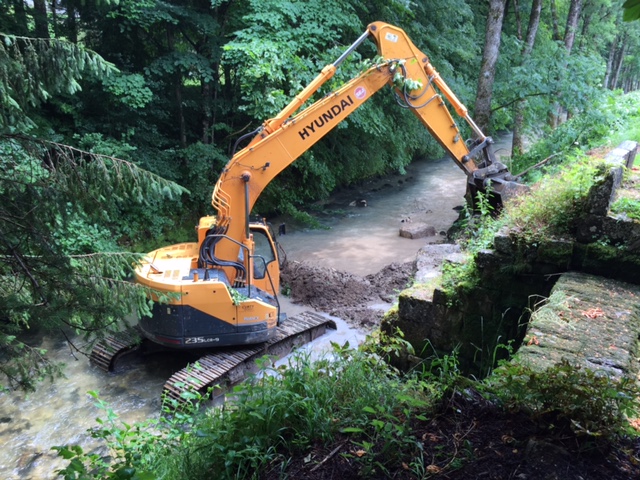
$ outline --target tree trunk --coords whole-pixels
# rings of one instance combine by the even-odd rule
[[[495,76],[495,67],[498,59],[499,53],[502,26],[504,17],[505,5],[505,0],[489,0],[489,10],[486,27],[486,32],[482,63],[480,70],[475,107],[475,120],[480,129],[485,133],[489,131],[491,116],[491,104],[493,87]]]
[[[59,37],[57,21],[57,1],[55,0],[51,0],[51,23],[53,31],[53,35],[54,39]]]
[[[533,49],[537,32],[539,26],[542,7],[542,0],[533,0],[525,42],[522,54],[521,66],[525,63]],[[524,113],[526,105],[526,101],[522,100],[515,104],[514,109],[514,120],[513,131],[512,150],[514,154],[522,154],[524,150],[523,130],[524,120]]]
[[[627,35],[625,34],[622,39],[620,47],[617,53],[615,58],[612,72],[612,76],[610,84],[612,90],[618,87],[619,76],[626,52],[627,46]]]
[[[595,14],[595,11],[591,14],[585,11],[586,8],[589,4],[589,0],[586,0],[586,2],[583,6],[583,20],[582,18],[583,23],[581,31],[579,47],[580,51],[583,47],[584,42],[588,39],[589,34],[589,30],[591,22]]]
[[[181,148],[186,148],[186,123],[184,113],[182,94],[182,74],[177,68],[173,75],[174,87],[174,91],[179,130],[179,140]],[[175,42],[173,26],[172,25],[168,25],[166,30],[167,44],[169,52],[175,51]]]
[[[580,17],[580,13],[582,8],[582,0],[571,0],[569,12],[567,19],[565,31],[564,42],[565,47],[568,57],[571,53],[573,47]],[[561,123],[562,119],[567,113],[561,105],[557,101],[552,107],[549,116],[549,123],[552,128],[556,128]]]
[[[603,87],[605,88],[612,89],[610,83],[614,60],[617,50],[616,46],[617,46],[619,39],[617,35],[612,41],[609,52],[607,60],[605,76],[603,82]]]
[[[522,32],[522,23],[520,14],[519,5],[517,0],[514,0],[514,8],[517,30],[517,38],[521,41],[523,37]],[[508,14],[508,2],[505,9],[506,14],[507,12]]]
[[[564,40],[565,47],[567,51],[567,54],[570,54],[574,45],[575,37],[578,27],[579,20],[582,7],[582,0],[571,0],[570,9],[568,14]]]
[[[212,124],[212,82],[206,81],[202,81],[202,106],[203,110],[202,125],[202,143],[209,144],[213,141],[211,132]]]
[[[33,0],[33,15],[35,26],[35,33],[36,37],[43,38],[50,38],[48,26],[46,0]]]
[[[531,11],[524,48],[522,54],[525,58],[531,55],[534,46],[540,21],[541,16],[542,4],[542,0],[533,0]]]
[[[67,35],[69,39],[73,44],[77,43],[78,38],[78,34],[76,16],[76,7],[74,2],[67,2],[67,17],[66,19]]]
[[[555,0],[551,0],[550,5],[552,20],[552,25],[553,37],[552,35],[553,40],[558,41],[560,40],[559,25],[557,10],[556,4]]]
[[[625,65],[622,69],[620,76],[620,87],[626,95],[627,92],[628,94],[628,87],[629,69],[628,65]]]
[[[23,0],[14,0],[13,3],[16,22],[16,35],[27,36],[29,31],[28,28],[26,12],[24,2]]]

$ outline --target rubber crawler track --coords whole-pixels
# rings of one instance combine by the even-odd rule
[[[188,403],[194,392],[206,393],[209,388],[216,387],[224,390],[242,381],[248,373],[254,373],[258,371],[256,360],[266,355],[272,357],[281,358],[285,356],[295,348],[310,342],[323,335],[327,328],[336,329],[336,325],[334,321],[313,312],[304,312],[287,320],[285,325],[278,327],[277,331],[273,338],[263,344],[255,346],[211,353],[202,357],[196,362],[182,369],[171,376],[164,385],[163,394],[168,399],[173,399],[179,404]]]

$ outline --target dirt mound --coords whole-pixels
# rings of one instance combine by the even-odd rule
[[[393,263],[384,267],[377,273],[365,277],[371,284],[375,286],[376,292],[380,299],[389,303],[393,302],[401,291],[409,286],[416,272],[416,262],[407,262],[405,263]]]
[[[415,262],[397,263],[390,264],[377,273],[364,278],[350,273],[297,261],[287,261],[282,269],[281,274],[282,290],[296,303],[305,305],[326,313],[342,318],[359,326],[378,325],[385,311],[385,306],[371,306],[376,302],[392,303],[400,291],[407,286],[415,272]]]

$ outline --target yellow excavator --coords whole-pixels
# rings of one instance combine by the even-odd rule
[[[260,128],[244,137],[253,136],[245,147],[233,155],[213,189],[212,204],[217,214],[201,218],[197,227],[197,241],[164,247],[151,252],[135,270],[135,281],[152,290],[172,294],[169,303],[154,303],[152,316],[140,320],[138,327],[144,341],[173,349],[198,351],[215,346],[217,351],[200,356],[197,369],[177,373],[165,385],[166,391],[177,400],[183,397],[185,389],[203,390],[225,379],[233,383],[255,357],[281,349],[283,343],[304,344],[334,325],[325,317],[310,313],[286,319],[279,306],[279,260],[275,234],[265,221],[251,221],[250,215],[257,198],[274,177],[293,162],[383,87],[389,84],[401,106],[411,110],[467,176],[469,197],[474,199],[476,191],[489,192],[498,201],[522,190],[505,166],[493,158],[491,138],[484,135],[470,117],[467,110],[441,78],[425,54],[418,49],[401,28],[375,21],[334,63],[329,65],[275,117],[264,122]],[[368,37],[375,42],[380,56],[374,65],[336,90],[301,110],[303,106],[335,73],[341,63]],[[92,361],[106,370],[112,369],[117,356],[131,348],[132,342],[120,335],[106,339],[96,345],[92,353]],[[475,138],[465,143],[444,99],[469,126]]]

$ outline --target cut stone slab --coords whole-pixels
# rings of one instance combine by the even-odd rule
[[[454,263],[461,263],[468,257],[461,252],[460,244],[427,244],[418,251],[416,258],[416,266],[415,283],[425,283],[431,279],[441,275],[441,270],[442,264],[446,261]]]
[[[638,372],[638,339],[640,335],[640,287],[607,278],[575,272],[569,272],[561,276],[552,291],[547,304],[532,315],[523,345],[514,358],[515,362],[526,364],[538,371],[543,371],[565,359],[570,363],[615,377],[635,377]]]
[[[406,238],[416,239],[428,237],[436,235],[436,230],[434,226],[422,223],[417,223],[415,224],[407,224],[400,228],[399,236]]]

